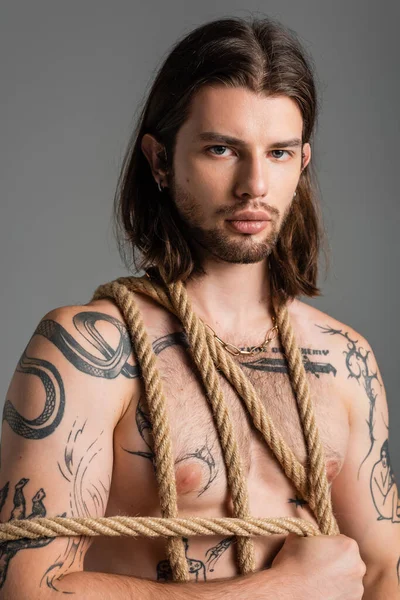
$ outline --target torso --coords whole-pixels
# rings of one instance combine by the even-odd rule
[[[223,457],[213,419],[199,376],[193,363],[178,321],[163,308],[144,296],[137,294],[137,299],[149,337],[157,354],[157,363],[165,391],[175,462],[179,516],[232,516],[232,506],[228,489]],[[349,431],[343,347],[334,336],[325,335],[318,326],[337,325],[337,321],[296,299],[290,306],[289,312],[298,344],[303,350],[316,420],[325,454],[328,481],[330,485],[340,471],[345,456]],[[151,432],[143,384],[136,381],[141,387],[140,399],[131,403],[114,431],[114,467],[106,515],[160,516],[157,488],[152,461]],[[247,482],[251,515],[259,517],[291,516],[306,519],[317,525],[314,515],[283,471],[279,463],[253,426],[244,406],[230,385],[220,375],[220,383],[231,414]],[[275,339],[268,352],[253,357],[236,359],[254,386],[276,427],[301,464],[305,467],[307,454],[296,403],[280,346]],[[123,538],[96,538],[85,559],[85,569],[163,580],[169,577],[164,540],[143,538]],[[192,578],[197,580],[231,577],[237,574],[234,548],[231,537],[190,537],[186,548]],[[268,567],[283,543],[284,535],[254,538],[257,569]],[[108,301],[102,300],[90,303],[95,309],[104,311]]]

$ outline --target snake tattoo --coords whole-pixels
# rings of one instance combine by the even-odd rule
[[[45,319],[41,321],[32,336],[39,335],[43,336],[57,347],[70,363],[80,371],[91,376],[111,379],[116,377],[120,374],[128,378],[135,378],[139,376],[139,367],[128,364],[128,359],[131,353],[131,344],[128,332],[123,323],[112,316],[99,312],[83,311],[73,316],[73,323],[79,334],[95,348],[102,355],[102,359],[89,352],[59,323],[51,319]],[[61,421],[64,413],[65,405],[65,390],[60,373],[53,364],[45,360],[28,356],[26,351],[29,341],[16,368],[16,372],[38,376],[45,390],[46,399],[42,413],[34,419],[28,419],[18,412],[10,400],[6,399],[3,414],[3,418],[10,426],[15,433],[27,439],[42,439],[53,433]],[[100,333],[96,326],[99,321],[105,321],[115,326],[121,335],[116,349],[109,345]]]

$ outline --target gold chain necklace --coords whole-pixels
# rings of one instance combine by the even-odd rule
[[[269,345],[272,340],[278,338],[278,327],[276,324],[276,318],[272,316],[273,327],[268,330],[264,341],[261,346],[257,346],[249,347],[246,349],[242,349],[232,344],[224,342],[216,333],[210,325],[204,321],[203,321],[206,326],[211,330],[215,338],[223,347],[227,351],[231,354],[235,356],[244,355],[248,356],[252,356],[259,353],[267,351]],[[146,270],[145,275],[150,279],[152,279],[149,273]],[[276,331],[276,335],[272,335],[274,331]]]
[[[242,349],[232,344],[224,342],[216,333],[211,326],[206,323],[205,324],[212,332],[215,338],[223,347],[227,351],[231,354],[235,356],[242,355],[252,356],[259,353],[267,351],[269,343],[278,336],[278,327],[276,324],[276,318],[272,316],[273,327],[268,330],[264,341],[261,346],[256,346],[250,347],[246,349]],[[276,335],[272,335],[274,331],[277,331]]]

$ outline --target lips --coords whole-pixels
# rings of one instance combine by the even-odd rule
[[[267,213],[263,211],[252,211],[248,210],[237,213],[231,218],[226,220],[231,229],[238,233],[250,235],[258,233],[264,230],[271,219]]]
[[[231,222],[236,221],[269,221],[271,220],[267,212],[261,211],[243,211],[235,214],[232,218],[226,220]]]

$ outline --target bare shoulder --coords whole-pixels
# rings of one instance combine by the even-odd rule
[[[342,348],[351,339],[364,346],[370,348],[369,344],[365,337],[359,332],[355,330],[352,326],[341,321],[334,316],[320,310],[306,303],[295,299],[289,306],[289,315],[296,331],[302,339],[307,337],[313,341],[329,337],[332,344]]]
[[[295,332],[296,338],[301,342],[317,349],[329,358],[329,364],[333,367],[335,375],[335,386],[342,391],[343,396],[351,399],[360,386],[365,386],[372,377],[381,381],[381,377],[376,359],[370,344],[364,336],[350,325],[316,308],[298,300],[294,300],[289,306],[289,313]]]
[[[100,354],[106,359],[106,353],[105,345],[110,344],[114,347],[119,344],[123,346],[125,356],[129,349],[129,355],[133,362],[135,360],[130,341],[130,334],[121,312],[117,305],[110,300],[106,299],[93,300],[83,305],[67,305],[58,307],[51,310],[43,317],[42,322],[54,322],[66,328],[66,330],[73,333],[77,342],[79,338],[82,343],[86,340],[86,345],[91,346],[92,350],[96,348]]]
[[[110,300],[104,299],[81,305],[67,305],[54,308],[43,316],[32,335],[25,352],[37,360],[48,361],[61,373],[65,382],[75,390],[79,387],[88,391],[91,395],[96,394],[100,403],[105,390],[109,390],[108,403],[111,397],[115,408],[113,412],[117,421],[124,414],[138,386],[139,373],[132,347],[130,335],[119,308]]]
[[[93,319],[96,314],[100,323],[102,315],[104,317],[104,321],[110,323],[114,323],[114,319],[118,320],[124,327],[125,325],[123,316],[117,305],[111,299],[103,298],[105,299],[92,300],[85,304],[79,305],[65,305],[57,307],[49,311],[44,317],[44,319],[50,318],[59,319],[64,319],[68,320],[72,318],[77,314],[84,313],[91,313]]]

